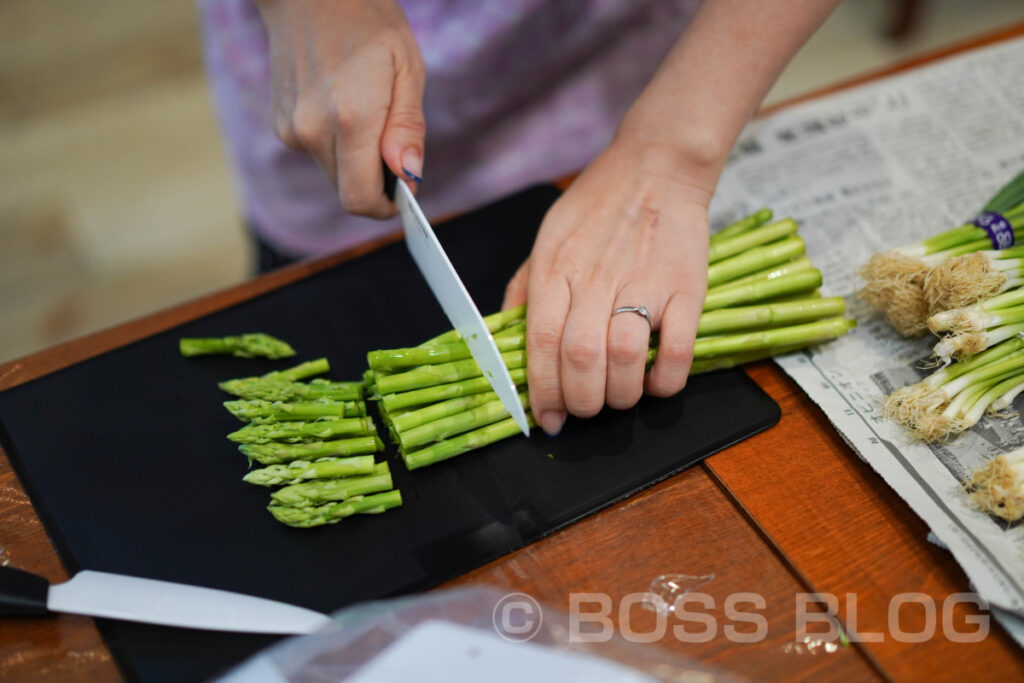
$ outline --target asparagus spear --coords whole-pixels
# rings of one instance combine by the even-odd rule
[[[249,425],[229,434],[227,438],[238,443],[255,443],[259,444],[275,441],[295,442],[321,440],[342,436],[360,436],[376,434],[372,419],[368,417],[347,418],[309,422],[282,422],[257,425]]]
[[[296,460],[306,460],[334,456],[353,456],[381,452],[384,448],[383,441],[375,434],[358,437],[325,441],[316,441],[304,443],[244,443],[239,446],[239,450],[249,458],[265,465],[290,462]]]
[[[488,425],[508,417],[508,412],[501,401],[495,396],[493,400],[463,411],[404,430],[397,430],[400,447],[405,451],[430,442],[443,440],[458,434]],[[528,392],[521,392],[518,396],[525,409],[529,409]]]
[[[822,275],[818,269],[791,272],[771,279],[748,281],[734,286],[730,284],[710,289],[706,295],[703,310],[708,311],[739,305],[757,303],[800,292],[808,292],[822,285]]]
[[[305,480],[318,479],[329,479],[372,474],[374,467],[374,457],[370,455],[342,458],[325,458],[313,461],[298,460],[285,464],[278,464],[250,471],[242,479],[249,483],[262,486],[273,486],[298,483]]]
[[[380,463],[374,466],[372,475],[298,483],[287,486],[272,493],[271,498],[273,503],[293,507],[309,507],[332,501],[338,501],[361,495],[386,491],[392,488],[392,480],[387,463]]]
[[[728,238],[741,234],[758,227],[766,223],[772,219],[773,213],[771,209],[764,208],[739,220],[723,228],[710,236],[710,243],[714,244]]]
[[[335,523],[354,514],[378,514],[402,504],[401,494],[397,489],[373,495],[356,496],[340,502],[333,502],[324,505],[300,508],[291,507],[272,503],[268,509],[277,520],[290,526],[304,528]]]
[[[183,338],[179,340],[179,348],[181,355],[188,357],[209,354],[229,354],[242,358],[261,357],[277,359],[294,356],[295,352],[292,347],[283,341],[263,333],[250,333],[240,335],[215,338]]]
[[[727,258],[749,250],[755,247],[767,244],[795,234],[798,228],[797,223],[788,217],[778,222],[758,227],[730,237],[721,238],[710,245],[708,259],[710,263],[715,263]]]
[[[382,406],[391,413],[414,406],[429,404],[456,397],[491,391],[491,387],[486,378],[482,376],[456,382],[425,387],[420,389],[385,395],[381,399]],[[514,368],[509,371],[512,381],[517,385],[525,384],[527,380],[526,368]]]
[[[269,401],[288,401],[326,399],[337,401],[360,400],[362,396],[362,382],[333,382],[317,379],[307,383],[283,381],[275,379],[246,378],[239,380],[230,380],[219,384],[220,388],[226,392],[244,399],[257,399]]]
[[[241,421],[262,424],[285,421],[315,420],[321,418],[336,418],[365,416],[366,412],[365,402],[359,401],[332,401],[328,399],[321,399],[311,402],[298,402],[294,403],[274,402],[254,399],[252,400],[237,400],[224,402],[225,408]]]
[[[467,344],[461,340],[455,343],[372,351],[367,354],[368,363],[374,371],[390,371],[430,364],[437,364],[472,358],[471,353]],[[517,334],[507,334],[493,337],[499,351],[510,351],[525,348],[525,328],[524,332]]]
[[[381,376],[377,378],[377,389],[381,395],[407,391],[437,384],[449,383],[480,376],[482,372],[474,359],[470,359],[418,367],[412,370],[392,375]],[[526,363],[525,350],[517,350],[501,353],[503,360],[509,369],[524,367]]]
[[[515,435],[521,433],[519,428],[514,419],[509,418],[439,442],[433,443],[419,450],[404,453],[403,457],[408,469],[412,470],[442,461]],[[531,427],[537,426],[531,413],[527,412],[527,419]]]

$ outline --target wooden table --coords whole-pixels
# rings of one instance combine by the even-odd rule
[[[705,611],[718,623],[718,635],[705,643],[682,643],[669,632],[658,646],[742,676],[761,678],[895,679],[1024,680],[1024,655],[993,620],[989,636],[977,644],[954,643],[940,633],[922,643],[908,644],[893,638],[887,624],[891,598],[903,592],[925,593],[940,607],[949,595],[969,590],[967,579],[950,554],[926,542],[927,526],[845,444],[818,408],[770,361],[748,366],[748,373],[781,405],[783,417],[778,426],[712,457],[705,462],[554,535],[456,579],[451,586],[481,583],[528,593],[542,602],[568,610],[570,593],[607,593],[616,609],[625,595],[644,591],[662,574],[715,575],[701,590],[716,599],[714,607]],[[154,333],[242,301],[333,266],[398,238],[394,236],[357,249],[279,271],[226,290],[0,366],[0,389],[8,388]],[[90,618],[66,617],[5,622],[0,629],[0,679],[117,680],[121,677]],[[0,563],[28,569],[57,582],[68,578],[7,457],[0,453]],[[794,643],[798,593],[828,593],[839,598],[839,616],[847,631],[882,634],[883,640],[836,648]],[[722,607],[725,597],[738,591],[763,595],[769,635],[758,643],[736,644],[723,636],[722,627],[732,622]],[[799,99],[808,99],[903,70],[953,53],[1024,34],[1024,24]],[[654,613],[638,608],[629,611],[629,626],[640,634],[654,628]],[[903,609],[900,625],[907,632],[919,632],[924,622],[923,610]],[[963,633],[972,630],[964,621],[979,611],[963,604],[954,611],[954,623]],[[856,595],[855,607],[847,603],[846,594]]]

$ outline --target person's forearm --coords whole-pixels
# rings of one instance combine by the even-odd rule
[[[786,64],[838,4],[838,0],[705,0],[651,81],[623,119],[617,136],[649,146],[675,168],[684,168],[690,177],[688,181],[711,193],[733,144]]]

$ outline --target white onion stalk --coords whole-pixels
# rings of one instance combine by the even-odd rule
[[[1024,391],[1024,381],[1009,390],[994,401],[989,408],[989,412],[996,415],[1000,414],[1012,405],[1013,402],[1020,393]]]
[[[968,358],[1012,337],[1018,334],[1024,333],[1024,323],[1015,323],[977,332],[967,332],[947,337],[939,341],[933,348],[933,355],[944,365],[949,364],[955,356],[958,359]]]
[[[987,330],[991,328],[1009,325],[1024,322],[1024,305],[1016,307],[992,311],[986,310],[981,304],[933,315],[929,319],[929,329],[936,333],[946,332],[956,335]]]
[[[965,487],[975,505],[984,512],[994,515],[1009,522],[1014,522],[1024,517],[1024,448],[1019,448],[1010,452],[998,455],[983,467],[974,471],[972,478]]]
[[[929,330],[938,333],[952,330],[964,316],[972,316],[977,312],[988,313],[1001,312],[1005,309],[1015,308],[1024,305],[1024,287],[1018,287],[989,298],[971,306],[940,311],[930,316],[928,320]]]

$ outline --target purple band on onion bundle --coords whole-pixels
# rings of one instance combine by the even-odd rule
[[[1012,247],[1015,242],[1014,230],[1010,222],[1001,213],[984,211],[971,221],[975,225],[985,230],[989,237],[995,250],[1002,250]]]

